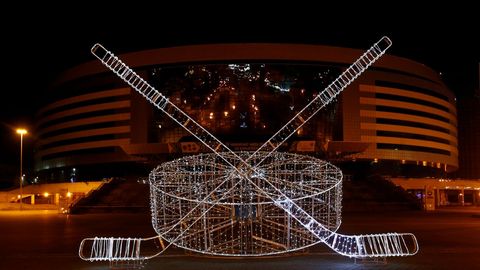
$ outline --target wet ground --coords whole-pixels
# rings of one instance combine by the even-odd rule
[[[311,248],[306,251],[283,257],[251,259],[222,259],[188,255],[182,250],[174,248],[161,257],[150,260],[145,265],[144,269],[190,269],[194,270],[209,269],[227,269],[231,270],[244,269],[280,270],[287,269],[480,269],[480,212],[465,211],[461,212],[442,211],[430,213],[421,212],[365,213],[344,214],[343,223],[339,231],[343,233],[413,232],[417,236],[420,247],[419,253],[413,257],[394,258],[388,259],[387,264],[355,263],[353,259],[340,256],[321,245]],[[145,237],[154,235],[148,214],[99,214],[65,215],[44,211],[23,211],[5,211],[0,213],[0,269],[109,269],[108,263],[93,263],[81,261],[78,256],[78,248],[81,240],[86,237],[101,236]]]

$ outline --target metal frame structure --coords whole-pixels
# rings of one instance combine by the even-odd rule
[[[355,79],[386,52],[391,45],[391,40],[384,36],[368,50],[255,152],[234,152],[145,81],[114,55],[99,44],[94,45],[91,52],[106,66],[154,105],[183,127],[214,153],[184,158],[158,166],[150,175],[152,222],[158,236],[145,239],[115,238],[88,238],[81,242],[79,254],[82,259],[92,261],[121,261],[149,259],[161,254],[172,244],[188,249],[213,255],[246,256],[261,256],[296,250],[322,241],[339,254],[357,258],[400,256],[415,255],[419,248],[414,234],[391,233],[362,235],[344,235],[336,233],[341,221],[341,171],[329,163],[305,156],[277,152],[278,147],[298,130],[322,108],[329,103]],[[147,254],[143,245],[165,239],[169,244],[161,249]],[[86,250],[90,250],[89,255],[84,255]]]
[[[275,189],[263,182],[261,178],[251,177],[258,187],[253,186],[249,181],[228,176],[236,174],[233,170],[218,163],[218,156],[212,153],[186,157],[159,165],[150,175],[153,228],[167,241],[186,249],[211,255],[242,256],[259,256],[277,254],[297,250],[318,243],[320,240],[304,229],[300,223],[278,207],[257,188],[274,195]],[[327,162],[308,156],[275,152],[257,169],[263,171],[266,178],[304,210],[330,230],[335,232],[341,224],[341,211],[342,173],[338,168]],[[248,152],[239,152],[239,156],[244,159],[253,154]],[[198,209],[183,220],[183,214],[194,208]],[[232,162],[235,158],[227,153],[221,154]],[[215,193],[206,201],[202,200],[215,188]],[[184,225],[174,226],[180,219]],[[173,241],[178,235],[183,235],[179,240]],[[216,188],[225,179],[229,180]],[[203,210],[212,207],[207,213]],[[249,160],[254,165],[256,160]],[[191,227],[185,226],[192,223]]]

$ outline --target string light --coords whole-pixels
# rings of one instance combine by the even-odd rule
[[[185,209],[191,209],[200,203],[199,210],[214,205],[212,209],[206,213],[196,212],[199,216],[189,215],[191,219],[201,218],[196,224],[209,224],[187,232],[182,237],[204,239],[197,242],[175,242],[177,246],[210,255],[237,256],[256,256],[278,254],[301,249],[321,242],[306,231],[302,224],[295,220],[288,222],[289,214],[279,208],[270,200],[263,195],[263,188],[273,192],[270,188],[264,187],[260,190],[248,181],[241,181],[238,187],[223,195],[222,201],[213,195],[205,201],[202,199],[220,184],[220,189],[227,190],[231,182],[240,177],[230,167],[218,172],[218,169],[224,165],[218,162],[216,154],[212,153],[186,157],[159,165],[150,175],[151,201],[156,201],[152,210],[153,224],[159,224],[153,229],[169,243],[177,237],[176,231],[165,232],[171,229],[170,220],[179,215],[179,205],[188,205]],[[251,177],[255,179],[267,178],[278,188],[282,189],[294,201],[304,209],[309,209],[309,214],[326,225],[330,231],[335,231],[340,227],[341,213],[340,202],[329,204],[322,198],[338,196],[342,189],[342,174],[338,168],[327,162],[308,156],[276,152]],[[239,155],[243,160],[252,155],[252,152],[240,152]],[[235,156],[224,153],[223,156],[234,162]],[[162,213],[170,213],[171,217],[165,218]],[[250,164],[255,164],[258,160],[252,159]],[[311,207],[312,201],[316,203],[316,208]],[[241,243],[239,246],[235,240],[240,239]],[[202,168],[198,172],[193,168]],[[290,170],[293,165],[297,170]],[[193,188],[196,192],[188,193]],[[223,241],[215,242],[220,237]],[[297,185],[302,180],[302,186]],[[205,246],[204,241],[210,244]],[[208,222],[215,220],[219,222]]]
[[[276,152],[277,148],[298,130],[319,110],[335,99],[337,95],[384,53],[392,42],[385,36],[367,51],[303,109],[297,114],[256,152],[233,152],[226,146],[147,83],[114,55],[97,43],[91,50],[102,62],[158,108],[164,112],[198,139],[214,153],[187,157],[163,164],[150,174],[152,221],[158,236],[139,240],[140,242],[160,238],[168,240],[169,245],[155,255],[140,257],[136,252],[134,258],[148,259],[159,255],[172,244],[190,250],[213,255],[244,256],[261,256],[298,250],[322,241],[340,254],[351,257],[380,257],[413,255],[419,250],[415,235],[394,233],[351,236],[336,233],[341,221],[341,171],[330,163],[305,156]],[[123,243],[131,243],[127,238],[91,238],[83,240],[79,251],[81,259],[94,260],[128,260],[133,258],[132,247],[123,249]],[[92,242],[90,257],[83,256],[83,247],[88,241]],[[262,235],[253,234],[252,225],[261,228]],[[263,212],[254,219],[252,212]]]

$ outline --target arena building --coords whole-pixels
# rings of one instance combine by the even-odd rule
[[[235,150],[255,150],[362,54],[364,50],[314,45],[284,44],[213,44],[154,49],[123,54],[119,57],[173,102]],[[458,167],[457,117],[455,96],[445,85],[435,71],[420,63],[400,57],[385,55],[341,94],[336,102],[329,105],[298,132],[281,150],[305,153],[344,163],[365,162],[369,164],[386,164],[389,168],[407,166],[418,169],[411,172],[454,172]],[[93,60],[66,71],[58,77],[47,94],[44,104],[38,113],[36,123],[35,170],[44,180],[71,181],[138,173],[146,175],[148,170],[160,162],[205,151],[201,144],[179,126],[149,104],[139,95],[97,61]]]

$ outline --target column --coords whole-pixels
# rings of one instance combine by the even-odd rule
[[[425,202],[424,200],[425,206],[425,210],[429,211],[434,210],[435,210],[435,195],[434,190],[432,186],[425,186]]]
[[[464,193],[465,191],[463,186],[462,185],[460,196],[460,203],[463,207],[464,205],[464,201],[465,193]]]
[[[55,205],[59,205],[60,195],[59,193],[55,193],[55,198],[54,203]]]

